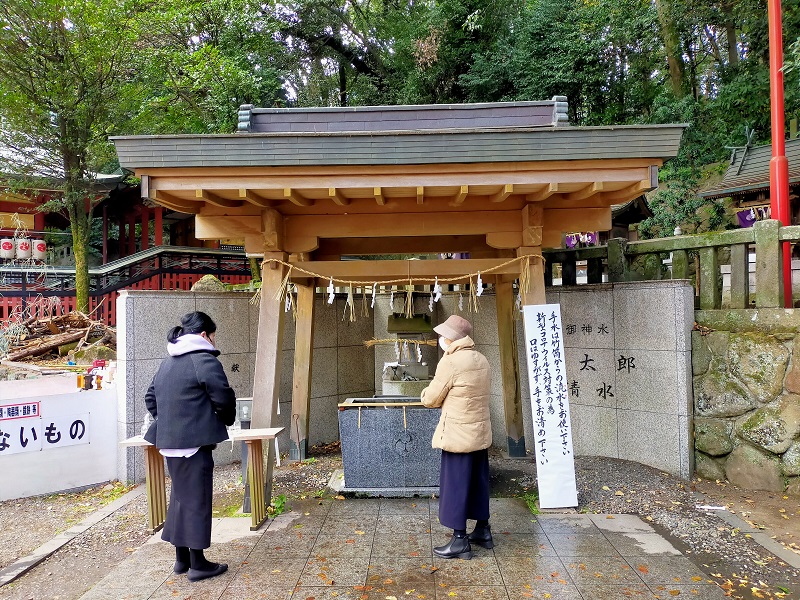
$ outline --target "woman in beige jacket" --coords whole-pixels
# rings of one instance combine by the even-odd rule
[[[437,366],[433,381],[421,393],[422,404],[430,408],[441,407],[441,417],[433,435],[432,446],[441,449],[439,520],[441,524],[455,530],[449,544],[433,548],[435,554],[443,558],[472,558],[470,541],[489,549],[494,547],[489,524],[489,476],[488,449],[492,440],[489,408],[490,394],[490,370],[488,360],[475,349],[471,338],[472,326],[467,320],[457,315],[452,315],[443,323],[434,328],[444,353]],[[474,530],[468,537],[466,533],[466,519],[478,521]]]

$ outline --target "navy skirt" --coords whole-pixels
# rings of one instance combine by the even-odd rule
[[[195,549],[205,549],[210,547],[211,541],[213,486],[213,477],[214,465],[212,451],[213,446],[203,446],[192,456],[187,458],[175,457],[167,457],[166,461],[171,479],[171,492],[165,524],[162,533],[162,539],[175,545]]]
[[[456,530],[466,530],[466,519],[479,520],[489,520],[489,472],[488,449],[466,453],[454,453],[443,451],[441,455],[439,521],[443,526]]]

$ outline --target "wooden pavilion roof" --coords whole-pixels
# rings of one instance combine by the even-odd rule
[[[566,103],[560,98],[545,102],[407,107],[368,107],[357,109],[256,109],[244,106],[240,111],[240,133],[229,135],[130,136],[113,138],[122,166],[142,177],[142,194],[166,207],[195,215],[197,236],[205,239],[244,238],[249,253],[279,251],[319,260],[349,254],[386,254],[428,252],[469,252],[478,257],[503,257],[523,246],[559,246],[563,232],[611,229],[611,205],[624,203],[657,186],[657,167],[676,154],[685,125],[602,127],[572,127],[565,125]]]

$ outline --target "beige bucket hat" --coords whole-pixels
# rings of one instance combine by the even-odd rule
[[[471,335],[473,328],[469,321],[458,315],[451,315],[446,321],[433,328],[434,332],[450,340],[455,341]]]

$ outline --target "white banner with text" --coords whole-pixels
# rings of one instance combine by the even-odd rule
[[[528,369],[540,508],[574,507],[578,504],[569,408],[560,305],[556,304],[528,305],[523,307],[526,352]]]

